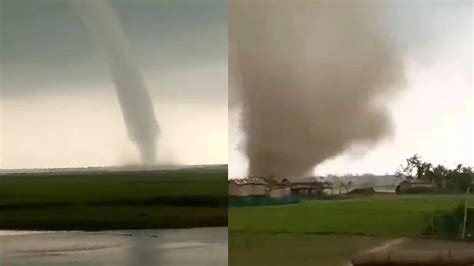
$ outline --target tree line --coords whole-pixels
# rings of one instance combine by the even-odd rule
[[[395,175],[400,178],[406,180],[414,180],[416,179],[430,182],[436,185],[440,189],[447,190],[466,191],[474,181],[474,171],[473,167],[459,164],[452,168],[439,164],[435,166],[431,163],[423,161],[421,157],[417,153],[411,157],[407,158],[405,164],[400,166]]]

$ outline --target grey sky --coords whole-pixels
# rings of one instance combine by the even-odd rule
[[[0,138],[0,168],[65,167],[129,164],[138,162],[138,155],[134,146],[127,138],[122,116],[107,64],[96,45],[68,0],[0,0]],[[117,12],[125,32],[131,43],[137,66],[142,73],[155,105],[155,113],[162,129],[162,135],[159,141],[158,158],[161,163],[195,164],[204,163],[227,163],[227,1],[221,0],[110,0],[111,5]]]
[[[2,97],[27,96],[31,94],[46,94],[67,92],[73,88],[66,84],[78,81],[92,82],[109,78],[107,66],[98,54],[92,39],[68,1],[62,0],[1,0],[1,41]],[[211,62],[225,60],[227,53],[226,36],[227,32],[226,15],[226,4],[224,0],[173,1],[149,0],[130,1],[120,0],[111,0],[111,4],[119,14],[122,24],[134,48],[135,55],[139,66],[146,76],[150,71],[168,71],[178,68],[191,68]],[[199,98],[197,100],[222,101],[226,94],[225,90],[210,87],[206,90],[197,91],[189,87],[187,91],[150,87],[151,93],[161,96]],[[61,89],[53,85],[59,83],[65,84]]]
[[[128,141],[107,66],[78,16],[67,0],[0,0],[0,168],[56,167],[121,164],[137,161],[133,145]],[[230,115],[230,154],[227,148],[227,4],[225,0],[110,0],[112,6],[117,10],[125,31],[133,46],[138,66],[142,72],[155,104],[155,111],[163,131],[160,150],[162,160],[183,163],[226,163],[229,155],[231,176],[245,175],[245,159],[238,151],[238,144],[241,139],[235,114]],[[473,114],[472,58],[473,4],[471,0],[399,0],[387,1],[393,7],[387,11],[391,19],[393,36],[406,57],[408,81],[406,90],[389,104],[396,127],[393,138],[386,140],[363,156],[356,149],[325,163],[317,169],[318,173],[376,172],[381,173],[393,171],[404,158],[417,152],[434,163],[474,163]]]

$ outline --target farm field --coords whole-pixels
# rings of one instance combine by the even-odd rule
[[[272,206],[229,208],[229,232],[252,233],[302,233],[362,235],[395,237],[408,236],[419,236],[430,233],[430,228],[434,214],[437,215],[451,212],[464,203],[465,195],[385,195],[362,196],[348,199],[328,200],[306,200],[296,204]],[[474,196],[470,196],[470,201],[474,202]]]
[[[364,250],[380,244],[388,239],[362,236],[346,236],[324,235],[298,234],[242,233],[229,233],[229,266],[258,265],[288,266],[293,265],[307,266],[314,265],[347,265],[352,255],[358,251]]]
[[[336,235],[299,234],[295,233],[289,234],[267,233],[238,233],[234,232],[229,234],[229,266],[255,266],[259,265],[284,266],[294,265],[307,266],[349,266],[352,256],[360,252],[365,252],[378,247],[394,239],[385,237]],[[394,247],[396,249],[420,249],[427,248],[431,249],[460,248],[469,248],[474,249],[474,244],[472,243],[431,239],[404,239],[401,244]]]
[[[343,266],[350,265],[350,260],[353,255],[371,250],[393,240],[403,239],[402,243],[396,247],[401,249],[444,248],[474,248],[474,244],[470,242],[453,241],[423,237],[429,233],[433,213],[439,214],[451,212],[464,202],[465,195],[394,195],[383,194],[370,196],[360,196],[348,199],[324,200],[305,200],[297,204],[268,206],[229,208],[229,266],[254,265],[270,265],[274,266],[299,265],[339,265]],[[470,201],[474,203],[474,197],[470,195]]]
[[[186,168],[177,170],[127,171],[106,172],[102,171],[82,173],[52,174],[39,173],[31,174],[13,174],[0,176],[0,229],[70,230],[132,229],[182,227],[227,226],[227,169],[201,168]]]

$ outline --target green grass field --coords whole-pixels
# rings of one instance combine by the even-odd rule
[[[229,265],[232,266],[288,266],[292,265],[305,266],[312,266],[316,265],[320,266],[329,265],[327,266],[347,265],[353,255],[357,253],[381,244],[388,239],[363,236],[348,236],[296,234],[269,234],[265,233],[261,234],[253,233],[229,233]]]
[[[267,233],[241,233],[231,232],[229,235],[229,266],[289,266],[293,265],[304,266],[348,266],[352,257],[356,254],[366,252],[383,245],[395,238],[383,237],[344,235],[334,235],[300,234],[295,233],[289,234]],[[474,249],[474,243],[470,242],[450,241],[437,239],[409,238],[391,248],[402,250],[444,250],[448,248],[455,249]]]
[[[0,229],[93,230],[114,229],[152,228],[215,226],[227,226],[227,169],[199,168],[190,168],[179,170],[143,171],[125,172],[92,172],[57,175],[39,174],[23,174],[0,176]]]
[[[352,256],[360,252],[364,252],[376,247],[387,241],[402,237],[410,237],[405,245],[410,248],[437,247],[457,247],[461,245],[468,245],[472,248],[473,243],[467,243],[420,238],[431,225],[433,213],[448,213],[457,208],[459,204],[464,202],[465,195],[375,195],[373,196],[362,196],[350,199],[326,200],[306,200],[298,204],[286,205],[233,208],[229,208],[229,266],[255,266],[260,265],[283,266],[293,265],[308,266],[312,265],[331,266],[339,265],[343,266],[350,265],[350,260]],[[470,201],[474,203],[474,196],[470,196]]]
[[[465,195],[377,195],[341,200],[311,200],[303,201],[299,204],[272,206],[268,206],[233,208],[229,209],[229,232],[281,233],[346,234],[353,235],[393,236],[418,236],[428,233],[432,220],[432,215],[453,211],[458,205],[464,202]],[[474,203],[474,196],[469,197]]]

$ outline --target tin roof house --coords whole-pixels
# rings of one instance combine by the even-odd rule
[[[263,180],[256,178],[251,178],[247,179],[233,179],[229,180],[229,196],[237,197],[260,196],[267,196],[269,192],[269,187],[267,183]]]

